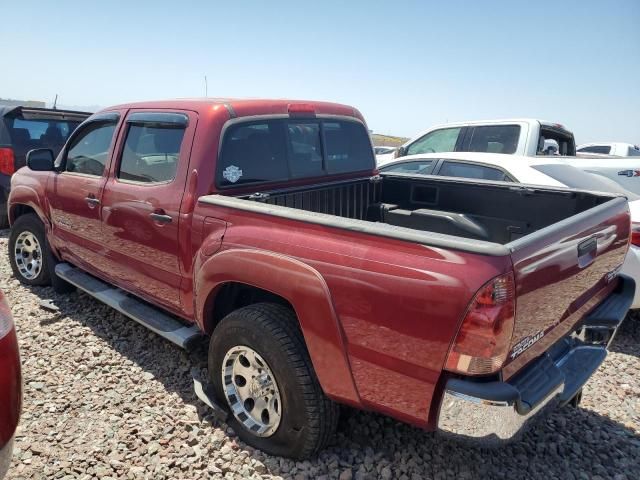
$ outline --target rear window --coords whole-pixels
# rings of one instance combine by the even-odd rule
[[[610,154],[611,148],[610,146],[602,145],[595,145],[593,146],[584,147],[579,149],[578,148],[578,152],[587,153],[606,154]]]
[[[17,117],[5,117],[4,120],[12,143],[15,149],[25,151],[36,148],[51,148],[56,154],[62,147],[70,135],[81,122],[68,120],[42,119],[25,119]]]
[[[364,126],[356,121],[338,120],[295,119],[269,119],[239,123],[229,127],[225,133],[219,158],[216,182],[219,187],[238,185],[283,181],[334,174],[370,170],[374,168],[375,162],[368,134]]]
[[[492,126],[483,126],[473,127],[470,133],[470,140],[466,140],[462,150],[464,151],[512,154],[516,152],[520,135],[520,126],[516,125],[494,125]]]

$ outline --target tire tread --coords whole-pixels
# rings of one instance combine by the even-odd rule
[[[302,391],[306,413],[309,422],[308,426],[309,434],[305,436],[305,444],[297,450],[296,458],[307,458],[314,455],[327,445],[337,427],[339,411],[339,406],[326,397],[315,374],[311,360],[295,314],[291,309],[279,304],[271,303],[258,303],[243,307],[233,312],[220,323],[219,327],[232,316],[236,319],[239,315],[249,324],[261,327],[277,343],[277,347],[286,355],[294,373],[296,380]]]

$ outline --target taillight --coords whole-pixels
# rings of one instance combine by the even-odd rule
[[[468,309],[454,342],[449,351],[445,367],[448,371],[474,375],[494,373],[501,368],[507,356],[513,332],[515,313],[515,284],[513,272],[494,278],[477,292]]]
[[[288,105],[288,114],[302,114],[315,115],[315,107],[311,104],[302,104],[304,103],[297,104],[293,103]]]
[[[631,243],[632,245],[640,247],[640,222],[631,222]]]
[[[0,291],[0,340],[11,331],[14,327],[12,318],[11,311],[3,293]]]
[[[13,149],[4,147],[0,149],[0,173],[7,175],[12,175],[15,171],[15,159]]]

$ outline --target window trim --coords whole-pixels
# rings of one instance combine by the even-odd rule
[[[84,121],[74,130],[67,140],[59,155],[60,161],[59,165],[55,166],[55,171],[61,174],[79,175],[94,178],[99,178],[108,176],[110,161],[116,141],[119,135],[118,125],[120,120],[120,112],[103,112],[95,115]],[[96,175],[77,172],[66,171],[69,149],[70,145],[81,135],[85,132],[85,130],[95,124],[114,124],[114,131],[112,137],[111,142],[107,151],[107,159],[105,162],[103,171],[101,175]]]
[[[267,114],[265,115],[253,115],[231,118],[224,123],[221,129],[215,161],[215,167],[213,173],[215,190],[226,190],[224,191],[247,189],[254,186],[261,188],[265,186],[274,185],[281,183],[294,182],[310,180],[317,178],[334,178],[342,176],[346,174],[350,175],[365,172],[372,172],[377,168],[376,163],[376,159],[372,144],[369,136],[369,143],[371,148],[372,162],[371,168],[351,172],[333,173],[327,173],[315,176],[292,178],[289,173],[289,178],[262,182],[227,185],[220,185],[219,180],[219,174],[220,162],[223,145],[225,139],[229,128],[238,124],[281,119],[303,122],[307,120],[310,122],[337,121],[347,121],[359,124],[365,131],[367,135],[369,134],[366,124],[357,117],[345,115],[326,114],[304,115],[276,114]],[[323,151],[323,169],[326,173],[325,163],[326,161],[324,153],[326,149],[324,137],[324,129],[320,127],[321,143],[321,147]],[[290,170],[289,164],[287,164],[288,169]]]
[[[505,182],[519,183],[510,173],[503,168],[495,165],[478,162],[448,158],[441,158],[436,170],[435,168],[432,175],[441,176],[451,178],[459,178],[477,180],[482,180],[492,182],[496,182],[500,181]],[[501,180],[479,179],[472,177],[463,177],[442,175],[440,172],[445,162],[449,162],[465,164],[497,170],[503,173],[508,180]]]

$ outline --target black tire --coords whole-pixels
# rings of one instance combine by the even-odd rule
[[[223,361],[227,352],[237,346],[247,346],[254,350],[266,361],[274,375],[282,400],[280,425],[270,437],[261,437],[250,431],[230,412],[227,422],[244,442],[269,454],[298,459],[302,459],[314,455],[325,446],[335,431],[338,419],[338,405],[328,399],[324,394],[317,379],[294,312],[285,306],[269,303],[259,303],[238,309],[225,317],[216,328],[210,341],[209,356],[209,374],[219,400],[231,411],[230,406],[225,394],[222,376]]]
[[[44,227],[44,225],[36,214],[30,213],[18,217],[12,226],[9,238],[9,261],[15,277],[22,283],[27,285],[44,286],[51,284],[50,265],[50,255],[47,254],[48,249]],[[33,278],[26,278],[20,271],[15,259],[16,241],[23,232],[29,232],[35,236],[40,246],[41,250],[42,265],[38,274]]]

